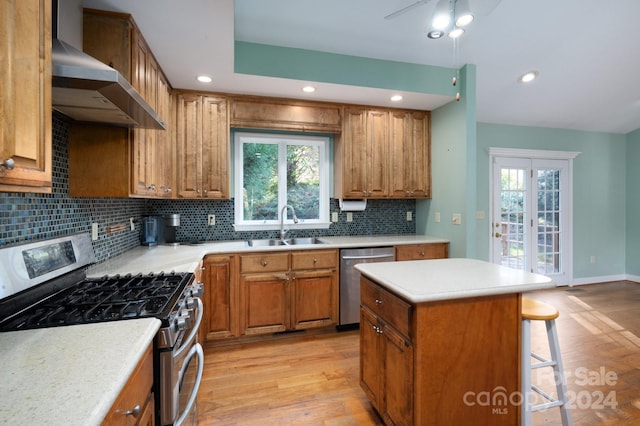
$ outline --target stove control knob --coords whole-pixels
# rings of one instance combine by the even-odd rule
[[[178,317],[175,322],[177,330],[180,331],[186,330],[188,327],[187,320],[189,319],[182,317]]]
[[[196,298],[194,297],[190,297],[186,299],[186,307],[191,310],[196,308],[197,306]]]
[[[178,329],[183,330],[191,327],[192,325],[192,319],[191,312],[193,312],[189,309],[183,309],[180,313],[178,317],[178,320],[179,328],[181,323],[184,324],[185,328],[180,328]],[[183,322],[180,321],[182,318]]]
[[[190,292],[192,297],[198,297],[202,295],[204,291],[204,287],[203,283],[199,282],[195,282],[191,287]]]

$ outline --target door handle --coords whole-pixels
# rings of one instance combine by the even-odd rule
[[[495,235],[496,238],[498,238],[502,237],[502,234],[498,232],[496,232]]]

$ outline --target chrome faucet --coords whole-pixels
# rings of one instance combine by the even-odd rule
[[[285,212],[287,208],[290,209],[291,213],[292,213],[294,225],[298,223],[298,219],[295,212],[294,208],[290,205],[286,205],[282,208],[281,212],[280,223],[280,238],[283,242],[285,238],[285,234],[289,231],[284,229],[284,220]]]

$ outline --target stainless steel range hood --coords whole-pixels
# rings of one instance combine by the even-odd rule
[[[53,0],[53,5],[52,76],[52,108],[77,121],[106,124],[123,127],[137,127],[155,129],[166,129],[166,124],[122,75],[117,71],[89,55],[58,39],[58,1]]]

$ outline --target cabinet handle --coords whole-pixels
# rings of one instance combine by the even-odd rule
[[[153,191],[157,190],[156,189],[156,185],[154,184],[152,184],[148,186],[147,189]]]
[[[424,251],[420,251],[419,255],[422,257],[426,256],[425,255],[425,252]]]
[[[9,158],[4,161],[0,161],[0,169],[4,168],[7,170],[13,170],[15,166],[15,161],[11,158]]]
[[[261,262],[261,265],[264,267],[266,267],[268,264],[267,260],[263,259]]]
[[[316,258],[315,259],[314,257],[313,262],[315,265],[318,261],[318,259]]]
[[[172,189],[170,188],[166,188],[165,191],[167,193],[171,193],[172,191]]]
[[[206,190],[205,188],[203,191],[204,194],[207,194],[208,192],[207,188]]]
[[[372,325],[372,329],[378,334],[383,334],[383,332],[381,328],[375,325]]]
[[[124,415],[128,416],[131,415],[135,417],[138,417],[141,412],[141,407],[140,405],[136,405],[133,409],[125,411],[124,414]]]
[[[384,302],[383,301],[379,299],[375,299],[375,300],[376,305],[380,305]]]

